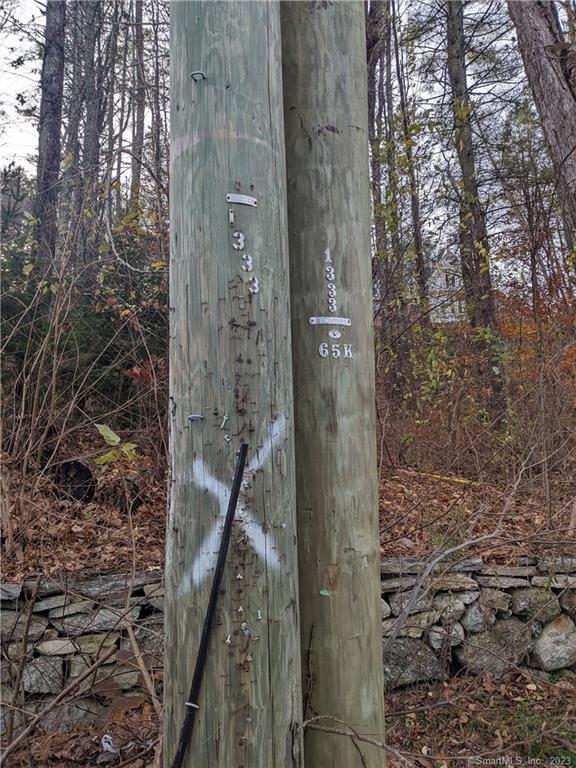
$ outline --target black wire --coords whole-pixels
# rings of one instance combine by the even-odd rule
[[[248,448],[247,443],[242,443],[240,447],[234,475],[233,483],[229,499],[218,557],[211,589],[192,681],[189,696],[186,705],[186,713],[180,735],[178,749],[172,764],[172,768],[181,768],[192,734],[198,705],[198,701],[208,650],[208,645],[212,627],[230,540],[232,527],[238,499]]]

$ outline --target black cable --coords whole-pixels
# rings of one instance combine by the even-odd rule
[[[209,640],[213,623],[229,545],[234,517],[238,500],[248,447],[247,443],[242,443],[240,447],[225,519],[221,542],[202,632],[201,638],[188,700],[186,704],[186,713],[180,734],[178,749],[172,763],[172,768],[181,768],[192,734],[195,721],[195,716],[198,709],[198,700],[207,656]]]

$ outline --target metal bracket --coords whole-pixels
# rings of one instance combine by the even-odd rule
[[[200,71],[193,71],[190,76],[196,82],[203,81],[201,80],[206,80],[207,78],[204,72]]]
[[[309,318],[309,325],[334,325],[351,326],[351,318],[317,316],[313,316]]]
[[[226,193],[226,202],[233,203],[245,205],[253,207],[257,207],[258,203],[257,199],[253,197],[247,195],[232,193]]]

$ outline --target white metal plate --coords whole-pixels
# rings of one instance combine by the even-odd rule
[[[351,326],[351,318],[336,317],[316,316],[311,316],[309,320],[310,325],[334,325]]]
[[[231,193],[226,193],[226,202],[233,203],[245,205],[253,207],[257,207],[258,203],[256,198],[249,196],[241,194]]]

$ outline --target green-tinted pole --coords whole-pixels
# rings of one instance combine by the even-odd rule
[[[186,706],[198,706],[195,728],[184,764],[189,768],[266,768],[301,765],[301,698],[299,641],[292,383],[279,9],[278,2],[171,2],[171,157],[170,392],[171,470],[170,505],[167,530],[165,708],[164,759],[168,767],[175,754]],[[198,703],[186,701],[199,645],[236,456],[241,441],[250,447]]]
[[[362,2],[282,2],[283,79],[286,144],[296,436],[300,600],[305,720],[324,716],[313,724],[346,731],[346,723],[359,733],[382,742],[384,729],[382,635],[380,598],[375,421],[375,399],[370,242],[370,217],[364,8]],[[304,750],[306,764],[315,768],[379,768],[385,763],[382,749],[350,738],[309,728],[305,731]]]

